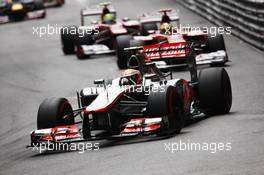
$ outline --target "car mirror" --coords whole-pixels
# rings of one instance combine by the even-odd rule
[[[127,17],[124,17],[122,20],[125,22],[131,20]]]
[[[98,80],[94,80],[94,84],[99,85],[104,85],[105,81],[104,79],[96,79]]]
[[[98,21],[95,20],[90,23],[94,25],[98,24]]]

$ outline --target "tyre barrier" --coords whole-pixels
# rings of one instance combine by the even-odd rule
[[[264,50],[264,0],[204,0],[175,0],[179,3],[185,7],[197,13],[211,22],[219,26],[223,26],[232,27],[232,34],[236,36],[242,40],[252,45],[261,50]]]

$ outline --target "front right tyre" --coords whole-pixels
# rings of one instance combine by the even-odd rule
[[[50,99],[45,99],[40,105],[38,110],[37,121],[37,128],[40,129],[50,128],[58,126],[71,125],[75,123],[74,120],[72,107],[68,100],[64,98],[48,98]],[[65,119],[64,117],[67,115],[67,116]]]

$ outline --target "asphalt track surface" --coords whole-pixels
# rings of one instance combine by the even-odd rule
[[[41,38],[34,36],[32,27],[49,25],[79,24],[79,9],[88,4],[94,4],[96,1],[76,0],[68,0],[64,7],[48,9],[48,15],[46,19],[13,23],[0,26],[0,38],[1,42],[0,51],[0,151],[0,174],[4,175],[25,174],[29,175],[42,174],[124,174],[247,174],[263,174],[264,170],[264,92],[264,53],[255,49],[232,36],[225,36],[229,56],[232,61],[226,68],[231,78],[233,93],[233,104],[230,114],[203,119],[197,121],[183,129],[181,134],[166,139],[158,140],[146,138],[118,142],[108,141],[102,141],[100,151],[86,151],[82,154],[74,152],[45,153],[41,154],[25,148],[29,141],[29,134],[31,130],[36,128],[36,115],[39,104],[46,97],[75,96],[75,90],[92,84],[93,80],[99,78],[112,78],[118,76],[121,72],[117,69],[115,56],[102,56],[80,61],[74,56],[65,56],[61,53],[59,35],[46,36]],[[211,26],[211,24],[202,18],[178,5],[174,0],[143,0],[139,1],[121,0],[116,0],[112,2],[117,10],[120,17],[124,16],[135,17],[141,13],[170,7],[180,9],[180,17],[183,24],[195,24],[201,26]],[[172,153],[165,149],[164,143],[179,143],[180,139],[183,142],[193,142],[224,143],[231,142],[232,149],[228,151],[219,151],[214,154],[209,151],[179,151]],[[173,76],[188,78],[189,74],[185,71],[176,71]]]

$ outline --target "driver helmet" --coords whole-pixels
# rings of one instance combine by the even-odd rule
[[[171,32],[172,26],[168,23],[162,23],[160,27],[160,32],[161,34],[165,34],[169,35]]]
[[[114,22],[114,15],[111,13],[107,13],[109,14],[105,14],[103,17],[103,23],[106,24],[113,24]]]
[[[139,84],[142,80],[142,76],[140,71],[135,69],[126,69],[122,74],[123,77],[126,77],[133,82],[137,84]]]

